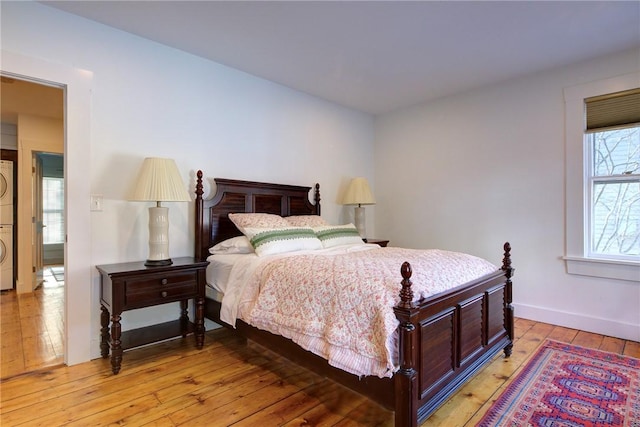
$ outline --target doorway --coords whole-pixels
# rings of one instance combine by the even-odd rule
[[[37,286],[41,286],[44,281],[45,270],[59,282],[64,282],[64,241],[65,237],[64,204],[64,155],[56,153],[39,153],[34,153],[34,164],[35,176],[34,183],[35,229],[34,262]]]
[[[15,269],[13,273],[14,283],[0,294],[1,311],[0,326],[2,331],[1,378],[64,363],[65,328],[64,323],[64,211],[65,199],[64,187],[59,191],[60,184],[64,184],[63,160],[64,156],[64,92],[63,88],[3,75],[1,91],[2,147],[3,157],[8,152],[14,159],[16,181],[14,201],[14,242],[13,254]],[[56,276],[50,267],[55,267]]]

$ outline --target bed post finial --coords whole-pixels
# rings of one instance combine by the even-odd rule
[[[401,300],[399,306],[403,308],[413,308],[413,292],[411,288],[412,283],[410,278],[412,274],[412,268],[409,262],[404,262],[401,267],[401,274],[403,278],[401,283],[402,287],[400,292],[400,296]]]
[[[502,267],[501,269],[506,272],[508,279],[512,276],[513,269],[511,266],[511,246],[509,242],[505,242],[503,247],[504,251],[504,255],[502,263]]]

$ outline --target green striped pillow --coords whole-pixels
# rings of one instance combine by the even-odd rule
[[[254,248],[257,255],[259,256],[290,252],[304,250],[313,250],[322,248],[322,244],[315,234],[313,229],[305,227],[289,227],[285,228],[245,228],[244,232]]]
[[[321,242],[323,247],[326,248],[342,245],[351,244],[361,244],[364,243],[356,228],[353,224],[348,224],[346,225],[334,225],[318,227],[314,227],[313,230],[318,238]]]

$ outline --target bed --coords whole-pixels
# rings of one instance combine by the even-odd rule
[[[505,357],[511,356],[513,335],[512,278],[514,271],[511,265],[510,244],[504,243],[502,265],[498,269],[452,289],[415,302],[412,285],[413,268],[407,261],[398,266],[397,290],[400,302],[392,308],[398,321],[397,338],[398,369],[391,378],[374,376],[358,376],[332,366],[324,359],[302,348],[289,339],[259,329],[240,320],[236,321],[235,330],[244,337],[281,354],[290,360],[346,386],[395,412],[395,426],[417,426],[423,421],[475,373],[503,350]],[[209,249],[216,244],[242,234],[229,218],[229,213],[268,213],[287,217],[293,215],[321,215],[319,184],[313,188],[313,204],[309,199],[310,187],[214,178],[212,182],[216,189],[215,195],[209,200],[203,200],[203,172],[198,170],[196,183],[195,228],[195,257],[203,261],[210,255]],[[230,326],[221,320],[221,303],[208,297],[205,301],[205,317],[224,326]]]

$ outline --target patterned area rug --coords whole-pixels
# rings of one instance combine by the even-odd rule
[[[607,426],[640,427],[640,360],[615,354],[547,340],[538,350],[522,371],[505,390],[477,425],[482,427],[505,426],[533,426],[556,427]]]

